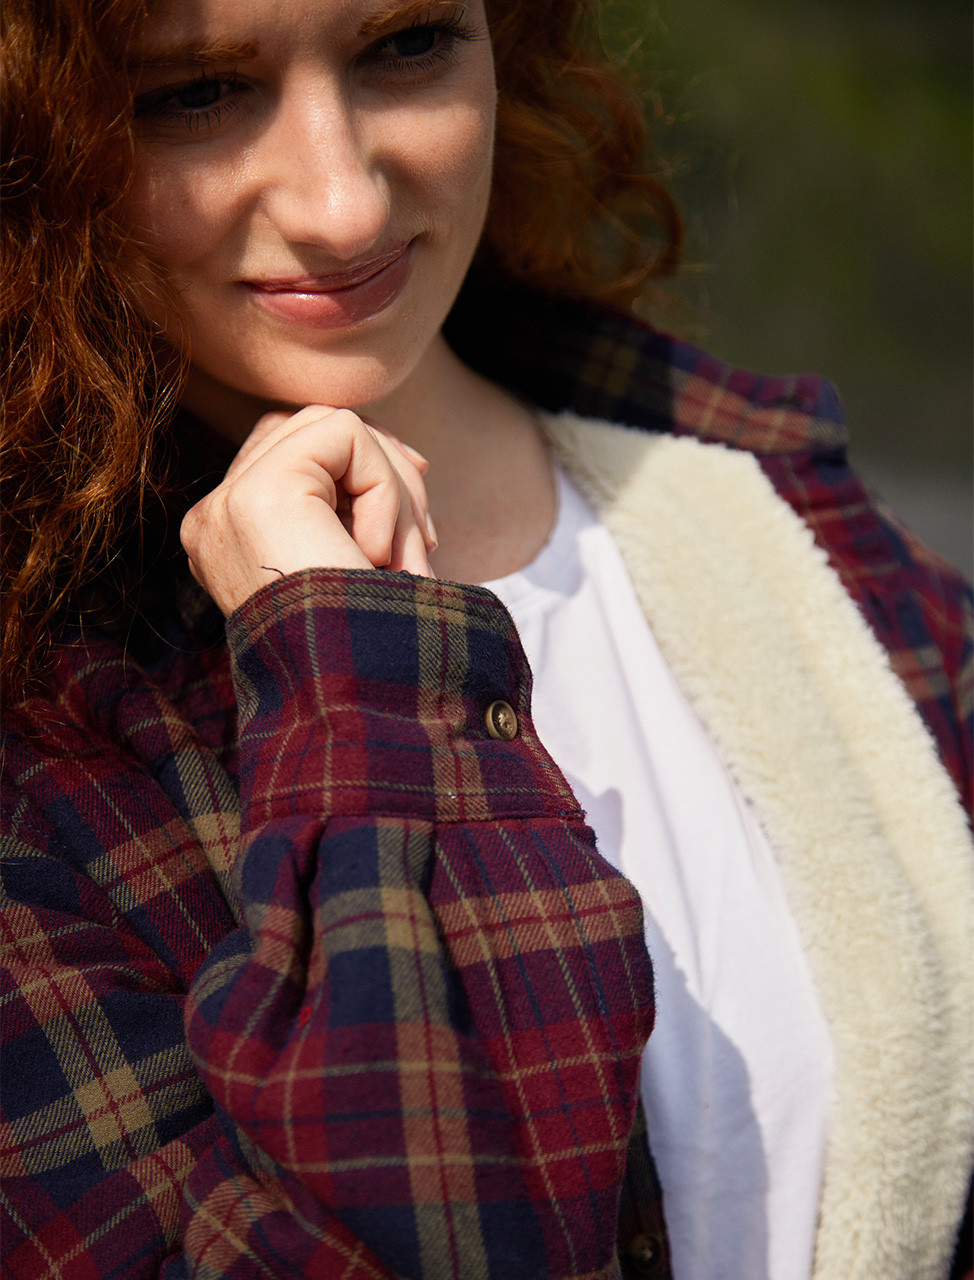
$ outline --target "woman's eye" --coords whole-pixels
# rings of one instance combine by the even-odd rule
[[[416,27],[398,33],[386,39],[377,51],[390,52],[401,58],[413,58],[430,53],[436,46],[441,33],[433,27]]]
[[[481,34],[477,29],[466,24],[459,15],[434,22],[418,24],[394,33],[379,40],[365,54],[366,62],[394,73],[413,74],[433,69],[440,64],[448,64],[458,53],[461,42],[479,39]]]
[[[233,75],[202,75],[194,80],[178,84],[165,85],[135,97],[135,115],[143,130],[167,132],[190,130],[197,136],[214,129],[228,112],[236,109],[240,104],[240,97],[246,90],[246,84]]]
[[[180,106],[186,109],[199,109],[213,105],[220,99],[223,87],[218,80],[202,80],[180,88],[174,92],[173,96]]]

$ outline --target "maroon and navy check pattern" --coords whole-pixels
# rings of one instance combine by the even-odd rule
[[[8,963],[4,1097],[8,1266],[14,1275],[150,1274],[179,1233],[175,1174],[187,1178],[181,1249],[164,1274],[410,1276],[604,1275],[613,1262],[618,1201],[635,1111],[639,1058],[653,1020],[652,984],[636,892],[597,855],[577,803],[530,729],[529,674],[508,615],[489,592],[391,574],[315,572],[292,576],[254,596],[230,622],[226,669],[195,678],[187,633],[183,677],[142,671],[101,638],[64,648],[59,701],[15,721],[10,743],[5,933]],[[488,737],[483,708],[500,695],[514,704],[525,731],[510,744]],[[164,1171],[154,1227],[146,1231],[143,1183]],[[220,714],[240,706],[236,735],[205,739]]]
[[[529,672],[507,614],[489,592],[398,575],[315,571],[270,585],[223,626],[192,588],[155,596],[145,644],[136,628],[67,636],[51,695],[7,716],[0,940],[3,950],[2,1201],[4,1274],[13,1277],[425,1277],[610,1276],[634,1233],[653,1240],[656,1276],[668,1274],[658,1190],[634,1112],[639,1054],[654,1012],[638,902],[629,886],[598,857],[573,797],[532,733]],[[752,448],[783,497],[807,520],[902,674],[959,785],[970,779],[960,712],[969,709],[970,642],[964,639],[959,579],[877,510],[847,465],[836,399],[818,379],[768,380],[731,370],[616,313],[482,291],[456,309],[452,338],[468,357],[540,404]],[[498,696],[515,706],[523,731],[509,744],[488,737],[482,711]]]

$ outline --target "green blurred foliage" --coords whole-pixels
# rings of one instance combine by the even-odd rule
[[[687,266],[676,288],[683,305],[665,318],[725,359],[768,372],[820,371],[837,382],[851,420],[855,452],[930,469],[947,466],[969,474],[971,465],[972,335],[971,9],[953,0],[732,0],[606,0],[601,29],[606,47],[640,78],[657,142],[688,221]]]

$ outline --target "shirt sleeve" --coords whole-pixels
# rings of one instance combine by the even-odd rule
[[[597,854],[573,796],[535,738],[530,720],[530,677],[507,615],[491,593],[384,573],[313,571],[276,582],[250,600],[227,624],[239,713],[240,834],[230,889],[236,921],[198,967],[185,998],[173,992],[146,1013],[162,1041],[191,1054],[202,1113],[167,1144],[151,1139],[144,1161],[180,1156],[179,1197],[179,1233],[164,1248],[137,1236],[131,1203],[150,1198],[131,1184],[139,1160],[129,1160],[72,1199],[60,1173],[53,1191],[68,1205],[25,1234],[19,1275],[44,1274],[37,1242],[65,1258],[69,1233],[88,1270],[66,1264],[50,1274],[246,1276],[569,1276],[612,1267],[620,1191],[635,1108],[640,1053],[652,1022],[652,987],[637,895]],[[123,1269],[76,1206],[94,1191],[128,1223],[128,1251],[145,1250],[140,1269]],[[148,978],[115,967],[89,1002],[96,1013],[114,1000],[131,1023]],[[514,737],[492,738],[483,717],[500,700],[513,710]],[[15,1100],[21,1134],[44,1127],[37,1096]],[[95,1063],[80,1088],[105,1088],[106,1064]],[[43,937],[69,928],[62,911],[42,924]],[[60,1052],[46,1023],[43,1036],[63,1075]],[[124,1061],[145,1060],[138,1032]],[[101,946],[116,946],[109,920],[101,922]]]

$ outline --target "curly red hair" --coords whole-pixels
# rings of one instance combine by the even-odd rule
[[[549,293],[596,299],[627,306],[640,296],[650,278],[670,274],[677,266],[683,226],[670,192],[654,174],[643,107],[631,84],[606,61],[597,33],[598,0],[487,0],[498,85],[498,103],[493,190],[484,241],[499,268],[515,278]]]
[[[47,666],[59,618],[99,566],[104,566],[155,471],[158,437],[178,398],[184,368],[138,309],[135,289],[153,269],[128,241],[122,209],[133,167],[132,103],[122,74],[126,41],[145,17],[145,0],[6,0],[2,113],[4,190],[2,320],[5,343],[3,457],[4,490],[2,687],[8,697],[20,698],[35,685]],[[650,173],[647,133],[639,100],[601,53],[595,26],[596,0],[487,0],[499,91],[494,188],[480,256],[493,268],[548,292],[629,304],[652,277],[674,269],[680,240],[680,220],[668,192]]]

